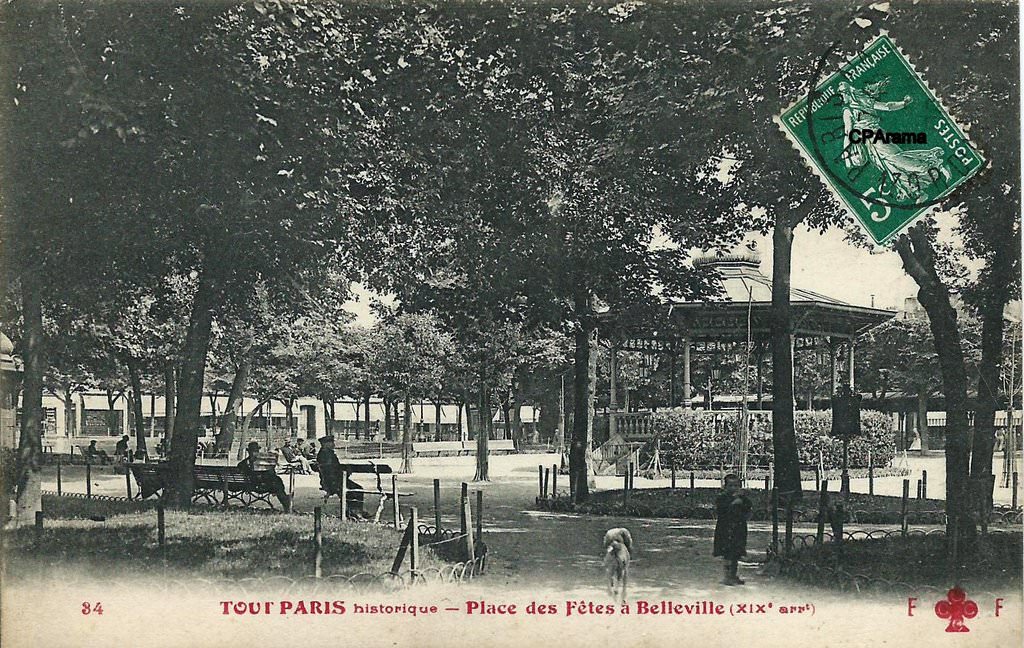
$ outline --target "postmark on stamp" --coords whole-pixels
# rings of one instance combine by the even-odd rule
[[[775,118],[814,172],[825,182],[842,205],[862,224],[876,244],[883,244],[947,197],[985,166],[985,159],[900,50],[886,34],[875,38],[863,51],[820,80],[827,56],[821,61],[810,91]]]

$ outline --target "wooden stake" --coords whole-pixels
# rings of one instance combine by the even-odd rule
[[[314,506],[314,577],[318,579],[322,578],[322,506]]]
[[[419,558],[418,523],[418,511],[417,507],[411,507],[410,512],[410,520],[409,525],[412,530],[411,537],[411,545],[410,568],[414,578],[420,563]]]
[[[538,499],[543,499],[544,495],[544,479],[543,472],[544,474],[544,469],[542,465],[538,465]]]
[[[543,484],[542,493],[542,497],[546,499],[548,496],[548,489],[549,483],[550,469],[545,468],[544,471]]]
[[[1011,493],[1012,500],[1012,508],[1016,509],[1018,506],[1018,489],[1019,485],[1018,476],[1018,472],[1012,472],[1012,495]]]
[[[476,524],[476,537],[478,541],[482,540],[482,530],[483,508],[483,490],[477,490],[477,501]]]
[[[927,470],[922,470],[921,489],[921,499],[927,499]]]
[[[671,490],[676,490],[676,468],[674,462],[671,466],[671,479],[670,486]]]
[[[394,527],[399,530],[400,526],[400,519],[399,502],[397,484],[397,476],[393,474],[392,477],[392,489],[391,489],[393,505],[393,517]]]
[[[58,496],[62,496],[62,463],[61,456],[59,453],[57,456],[57,492]]]
[[[695,476],[693,471],[691,471],[690,474],[690,489],[691,491],[695,489]]]
[[[166,542],[165,529],[165,510],[162,502],[158,502],[157,507],[157,516],[158,538],[158,546],[162,548],[165,547]]]
[[[906,537],[908,529],[908,523],[907,516],[910,487],[910,479],[903,479],[903,488],[901,506],[901,536]]]
[[[91,471],[91,463],[87,461],[86,466],[86,490],[87,498],[91,499],[92,494]]]
[[[466,482],[461,483],[461,491],[459,507],[460,515],[460,535],[467,535],[469,527],[467,525],[466,511],[468,500],[468,486]]]
[[[43,531],[44,525],[44,514],[42,510],[35,512],[35,528],[37,536],[37,541],[41,536]]]
[[[344,470],[341,471],[340,506],[340,520],[347,520],[347,472]]]
[[[434,508],[434,513],[436,540],[441,540],[441,524],[440,501],[440,479],[434,479],[433,482]]]
[[[127,499],[130,500],[132,499],[131,472],[127,465],[125,465],[126,487]]]
[[[557,464],[553,464],[551,470],[552,480],[551,495],[552,499],[556,498],[557,494],[557,490],[558,468]],[[479,510],[478,512],[478,518],[479,516]]]
[[[820,547],[824,540],[824,531],[825,521],[828,505],[828,480],[822,480],[819,499],[819,512],[816,537],[816,544]]]

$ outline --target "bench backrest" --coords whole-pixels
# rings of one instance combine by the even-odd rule
[[[340,468],[349,474],[389,474],[393,472],[389,464],[352,463],[342,463]]]
[[[439,442],[413,442],[412,447],[413,451],[418,453],[423,452],[460,452],[465,449],[461,441],[441,441]]]

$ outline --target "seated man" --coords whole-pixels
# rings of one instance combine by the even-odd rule
[[[111,459],[107,453],[96,446],[96,440],[92,440],[86,449],[85,452],[86,459],[90,462],[94,461],[98,458],[102,464],[111,463]]]
[[[291,441],[287,439],[281,449],[281,453],[287,463],[291,466],[300,468],[302,474],[309,474],[311,471],[309,460],[296,451],[291,445]]]
[[[280,502],[285,512],[291,512],[291,498],[288,494],[281,478],[277,476],[272,468],[268,470],[260,467],[259,456],[260,447],[257,441],[252,441],[246,446],[247,457],[237,464],[237,467],[246,473],[252,479],[259,482],[264,488],[273,493]]]
[[[340,495],[341,489],[341,465],[334,450],[334,438],[331,434],[320,438],[321,448],[316,457],[320,473],[321,489],[328,495]],[[350,477],[346,476],[347,500],[347,510],[354,515],[365,516],[364,507],[364,496],[361,485],[353,481]]]

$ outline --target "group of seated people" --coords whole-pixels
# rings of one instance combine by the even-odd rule
[[[311,462],[315,460],[317,456],[316,446],[312,443],[306,446],[305,439],[298,438],[294,446],[290,440],[286,440],[279,451],[281,455],[288,464],[302,474],[309,474],[315,470]]]

